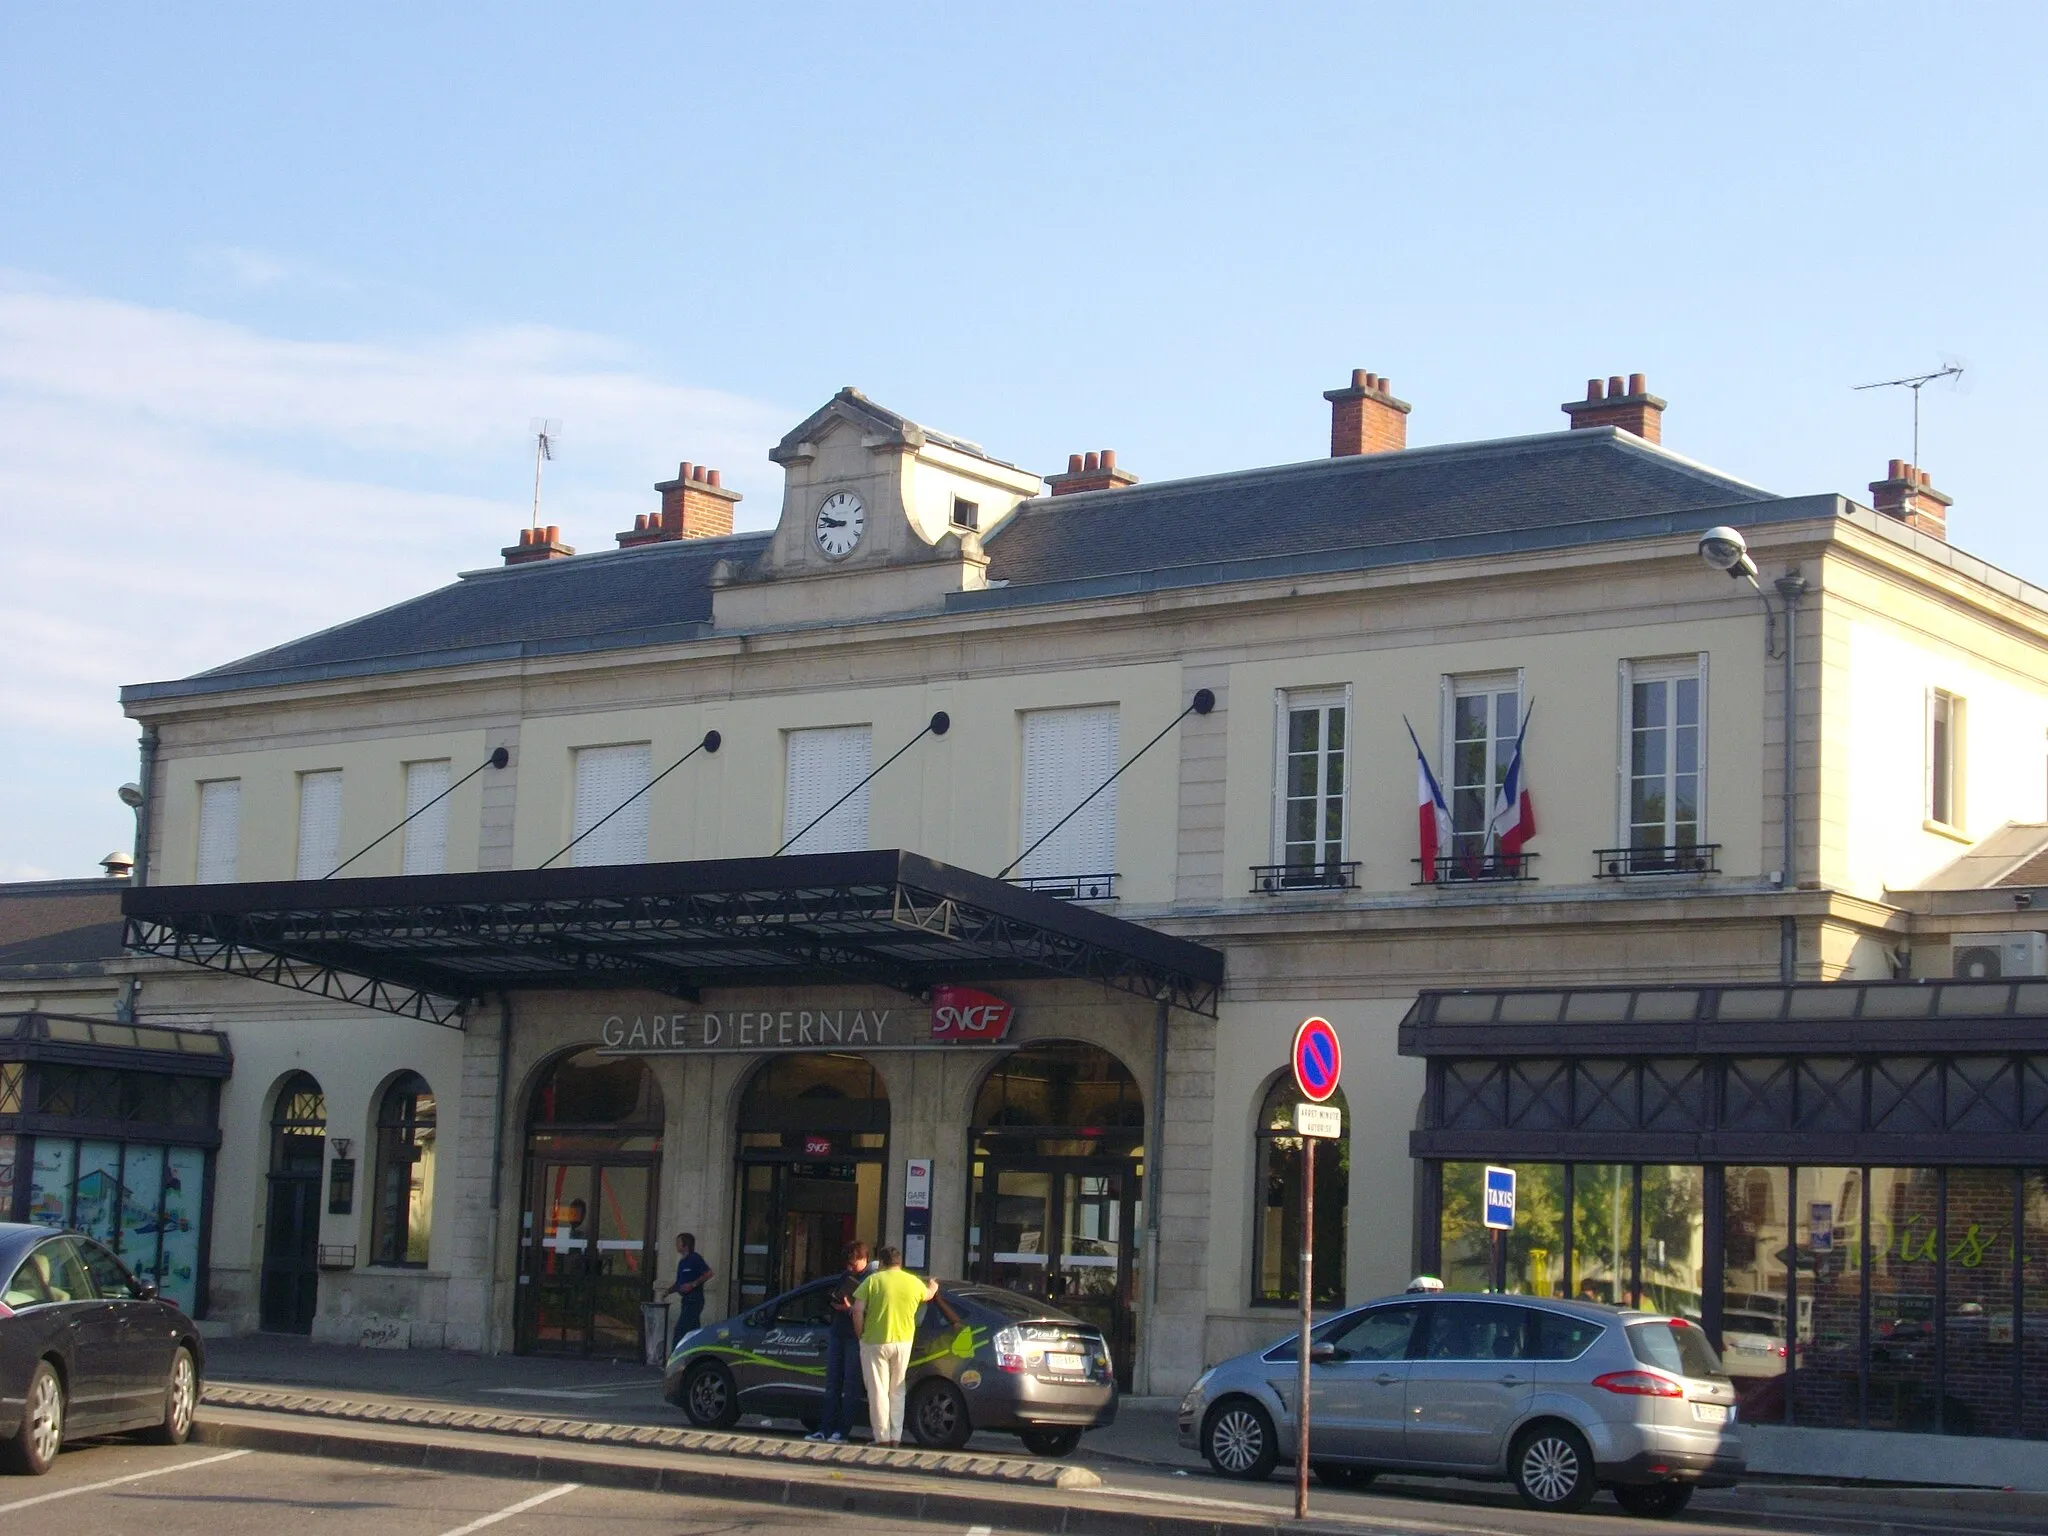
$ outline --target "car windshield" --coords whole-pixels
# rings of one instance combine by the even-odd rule
[[[1640,1362],[1680,1375],[1698,1378],[1714,1378],[1723,1375],[1722,1364],[1702,1330],[1682,1321],[1632,1322],[1626,1330],[1632,1351]]]

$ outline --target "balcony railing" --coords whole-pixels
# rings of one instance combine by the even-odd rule
[[[1361,862],[1327,860],[1319,862],[1258,866],[1250,866],[1253,894],[1274,894],[1290,891],[1355,889]]]
[[[1079,902],[1111,901],[1116,899],[1115,884],[1119,876],[1113,873],[1012,877],[1010,882],[1022,888],[1062,899]]]
[[[1433,871],[1420,870],[1425,862],[1419,858],[1413,861],[1420,871],[1417,885],[1431,883],[1429,875],[1433,872],[1435,883],[1507,883],[1532,881],[1536,878],[1531,865],[1539,855],[1529,852],[1511,854],[1468,852],[1438,857],[1433,861]]]
[[[1719,844],[1698,843],[1685,845],[1655,845],[1595,850],[1597,878],[1621,878],[1664,875],[1686,875],[1718,873]]]

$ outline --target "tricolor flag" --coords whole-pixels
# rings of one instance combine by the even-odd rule
[[[1496,794],[1488,825],[1488,839],[1501,859],[1519,859],[1525,842],[1537,831],[1531,796],[1525,785],[1523,775],[1523,747],[1530,711],[1525,711],[1509,765]]]
[[[1446,800],[1410,724],[1404,718],[1418,757],[1418,819],[1422,881],[1434,883],[1438,878],[1439,859],[1448,853],[1452,839],[1452,819]]]

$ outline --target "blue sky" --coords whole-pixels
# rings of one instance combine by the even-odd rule
[[[0,732],[0,879],[86,874],[130,833],[113,788],[135,771],[117,684],[195,671],[488,565],[526,517],[532,415],[565,420],[546,508],[571,544],[604,548],[683,458],[717,465],[745,492],[742,525],[772,521],[780,491],[766,448],[842,383],[1041,471],[1103,445],[1146,479],[1315,457],[1326,449],[1325,390],[1367,366],[1414,403],[1414,444],[1558,429],[1587,377],[1640,370],[1669,402],[1667,445],[1777,491],[1858,494],[1909,441],[1907,400],[1849,386],[1968,358],[1972,391],[1927,394],[1921,456],[1955,504],[1956,542],[2021,575],[2048,582],[2048,521],[2037,515],[2048,320],[2042,280],[2045,10],[2029,6],[1419,6],[373,6],[327,7],[10,7],[0,63],[0,634],[11,658]]]

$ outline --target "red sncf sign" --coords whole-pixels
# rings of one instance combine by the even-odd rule
[[[1004,1039],[1014,1016],[1014,1007],[1004,1000],[968,987],[946,984],[933,988],[931,1037],[935,1042],[996,1043]]]

